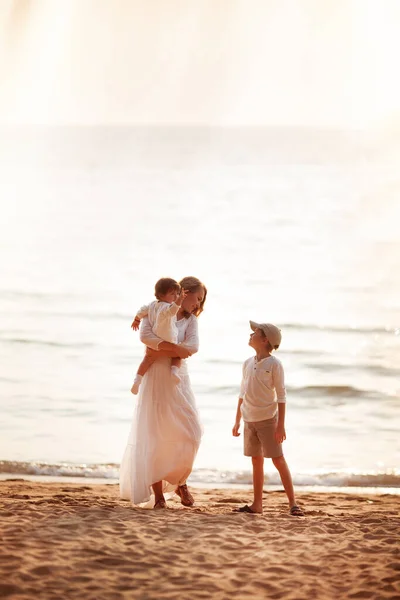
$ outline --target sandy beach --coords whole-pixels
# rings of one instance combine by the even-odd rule
[[[251,493],[247,490],[191,488],[196,500],[195,508],[183,508],[175,495],[168,503],[169,510],[159,511],[136,508],[118,498],[118,485],[91,485],[66,483],[47,483],[8,479],[0,482],[1,503],[0,598],[101,599],[249,598],[287,599],[296,600],[347,598],[400,599],[399,520],[399,496],[331,493],[298,493],[298,501],[305,510],[305,517],[291,517],[288,513],[285,495],[280,492],[265,492],[264,515],[237,514],[232,510],[251,500]]]

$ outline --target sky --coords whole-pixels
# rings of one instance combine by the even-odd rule
[[[0,0],[0,124],[114,124],[262,126],[283,126],[363,129],[399,127],[400,121],[400,82],[397,62],[400,55],[400,1],[393,0]]]

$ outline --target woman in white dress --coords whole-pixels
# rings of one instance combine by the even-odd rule
[[[197,318],[203,310],[207,292],[205,286],[196,277],[186,277],[178,283],[188,292],[177,315],[178,345],[166,342],[155,336],[149,318],[145,317],[142,321],[140,332],[140,339],[147,347],[146,352],[158,358],[143,377],[127,445],[120,468],[120,494],[122,498],[131,500],[133,504],[146,503],[150,498],[152,488],[155,498],[154,508],[167,508],[163,492],[175,490],[184,506],[190,506],[195,502],[186,485],[186,480],[191,472],[201,438],[201,428],[187,368],[186,361],[182,360],[180,371],[181,383],[176,384],[171,376],[170,359],[175,356],[185,359],[199,350],[198,329]]]

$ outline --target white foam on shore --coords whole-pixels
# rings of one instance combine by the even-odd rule
[[[22,478],[19,474],[4,473],[0,475],[0,481],[25,481],[49,483],[61,483],[67,485],[70,483],[85,485],[91,484],[102,485],[119,485],[118,479],[92,478],[34,475],[28,475],[24,474]],[[400,488],[382,487],[316,486],[299,485],[295,486],[297,492],[306,493],[338,493],[364,495],[362,494],[379,495],[387,494],[394,495],[400,495]],[[194,481],[189,483],[191,487],[203,489],[235,489],[252,490],[252,484],[234,483],[209,483]],[[272,485],[265,485],[264,490],[268,492],[279,491],[283,491],[282,486]]]

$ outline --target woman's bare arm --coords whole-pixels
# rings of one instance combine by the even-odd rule
[[[179,345],[164,341],[153,333],[150,323],[147,317],[144,317],[141,324],[140,333],[140,339],[146,346],[146,354],[155,358],[163,356],[185,358],[189,357],[193,353],[190,348],[186,348],[182,345]]]
[[[177,345],[167,342],[162,341],[158,346],[159,350],[154,350],[148,346],[146,349],[146,355],[150,357],[157,358],[163,356],[174,358],[179,358],[183,359],[187,358],[192,355],[190,349],[186,348],[182,345]]]

